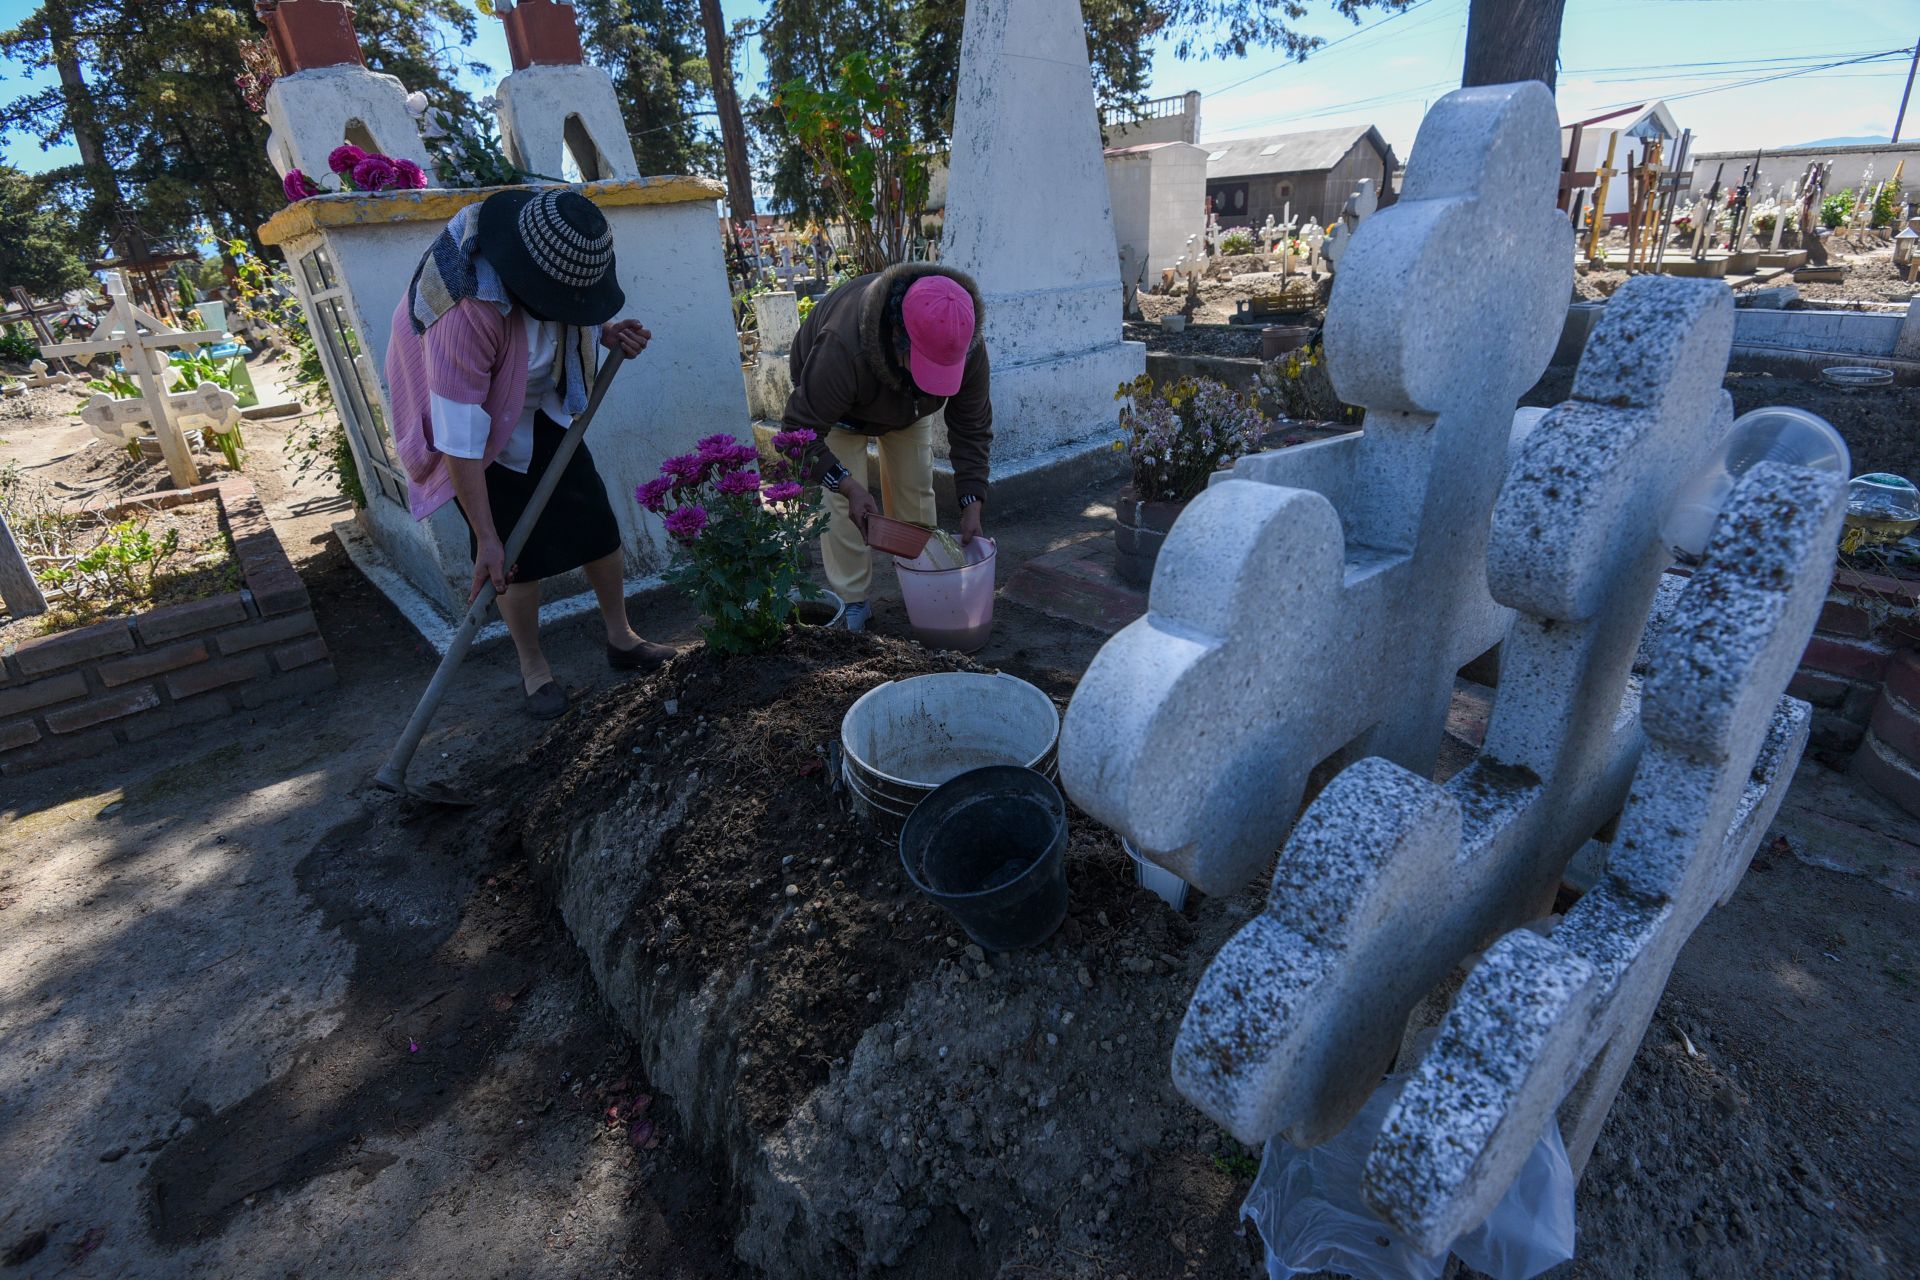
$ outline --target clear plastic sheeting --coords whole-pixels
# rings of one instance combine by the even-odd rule
[[[1362,1280],[1438,1280],[1446,1266],[1446,1254],[1424,1256],[1365,1204],[1360,1190],[1365,1160],[1406,1077],[1391,1076],[1344,1129],[1319,1147],[1302,1150],[1277,1137],[1268,1141],[1260,1168],[1241,1214],[1255,1223],[1266,1245],[1269,1280],[1329,1271]],[[1506,1194],[1481,1225],[1457,1239],[1449,1250],[1468,1266],[1496,1280],[1528,1280],[1574,1255],[1574,1178],[1557,1125],[1550,1123]]]

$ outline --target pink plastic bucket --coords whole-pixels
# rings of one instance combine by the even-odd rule
[[[941,567],[945,563],[938,541],[929,542],[921,554],[909,560],[896,557],[895,563],[905,608],[916,638],[927,647],[973,652],[984,646],[991,635],[994,602],[996,543],[983,537],[962,548],[964,564],[956,568]]]

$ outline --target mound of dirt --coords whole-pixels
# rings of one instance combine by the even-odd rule
[[[927,953],[921,935],[956,932],[943,912],[911,887],[899,864],[896,845],[854,816],[829,763],[841,719],[852,702],[881,683],[936,672],[981,670],[964,657],[875,636],[806,629],[769,656],[729,657],[701,647],[651,681],[609,691],[543,740],[532,762],[542,784],[521,825],[524,842],[543,866],[562,855],[557,836],[643,777],[647,793],[679,814],[662,841],[652,878],[626,925],[648,941],[647,958],[698,975],[751,956],[774,977],[766,998],[737,1030],[740,1045],[767,1073],[745,1109],[754,1128],[775,1129],[889,1007],[888,995],[931,973],[943,955]],[[1083,820],[1069,851],[1077,917],[1101,911],[1122,916],[1135,891],[1111,834]],[[1063,934],[1071,940],[1082,930],[1071,918]]]
[[[1209,900],[1183,917],[1137,886],[1116,836],[1076,813],[1068,852],[1069,919],[1044,946],[989,957],[906,880],[894,845],[853,816],[828,756],[847,706],[882,681],[976,667],[966,659],[877,636],[803,631],[772,655],[729,658],[696,649],[649,680],[615,688],[568,716],[514,772],[525,797],[509,828],[548,882],[611,1007],[637,1043],[650,1080],[681,1108],[680,1125],[730,1167],[743,1214],[735,1244],[744,1259],[783,1275],[846,1275],[920,1259],[938,1274],[985,1274],[1015,1257],[1066,1275],[1075,1251],[1166,1252],[1167,1231],[1178,1231],[1193,1260],[1242,1250],[1233,1215],[1250,1169],[1236,1145],[1173,1091],[1167,1068],[1174,1033],[1197,974],[1253,900]],[[1135,1177],[1156,1185],[1153,1213],[1118,1212]]]

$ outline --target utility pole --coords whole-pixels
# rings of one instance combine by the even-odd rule
[[[1912,60],[1892,134],[1890,143],[1898,143],[1906,111],[1914,82],[1916,69],[1920,69],[1920,39],[1917,39]]]
[[[746,137],[733,76],[730,43],[719,0],[701,0],[700,5],[704,39],[721,133],[731,220],[736,223],[751,221],[755,214]]]

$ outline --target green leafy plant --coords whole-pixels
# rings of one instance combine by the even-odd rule
[[[198,350],[173,366],[178,376],[177,389],[191,389],[205,383],[211,383],[231,392],[236,390],[236,374],[233,358],[217,359],[204,350]],[[241,469],[244,444],[239,424],[235,422],[226,432],[210,432],[211,440],[220,451],[229,468],[235,470]]]
[[[1855,208],[1856,196],[1852,190],[1846,190],[1824,198],[1820,206],[1820,219],[1823,226],[1829,229],[1836,229],[1847,223],[1851,217]]]
[[[64,564],[49,566],[36,575],[44,586],[73,599],[94,595],[130,601],[149,599],[158,570],[179,550],[179,532],[171,528],[157,540],[142,522],[130,520],[113,524],[98,545]]]
[[[18,324],[8,324],[0,332],[0,358],[27,363],[39,357],[39,347],[32,335]]]
[[[1900,200],[1899,192],[1889,183],[1883,186],[1875,198],[1871,213],[1870,226],[1876,228],[1891,226],[1898,216]]]
[[[1189,378],[1158,386],[1145,374],[1119,388],[1116,397],[1124,402],[1119,421],[1126,435],[1114,446],[1128,453],[1133,489],[1139,497],[1154,501],[1185,502],[1197,496],[1213,474],[1255,448],[1271,423],[1251,397],[1241,395],[1216,380]]]
[[[647,510],[663,516],[666,532],[680,544],[681,552],[666,579],[685,593],[707,619],[703,629],[708,643],[720,652],[759,652],[776,645],[785,633],[797,601],[821,595],[807,573],[811,543],[829,519],[816,486],[801,484],[802,460],[818,441],[811,430],[779,432],[772,439],[777,461],[764,463],[755,447],[722,433],[700,440],[695,452],[666,459],[657,478],[638,488],[636,498]]]
[[[1256,251],[1256,243],[1251,232],[1241,229],[1228,231],[1220,240],[1218,246],[1219,253],[1223,256],[1237,256],[1250,254]]]
[[[216,358],[203,350],[196,350],[186,358],[173,363],[172,368],[177,376],[176,389],[191,389],[208,382],[230,391],[236,390],[236,377],[231,358]]]
[[[879,57],[857,52],[840,62],[837,82],[823,89],[796,78],[783,84],[772,100],[838,211],[846,231],[850,253],[860,272],[873,272],[908,259],[928,192],[929,172],[925,150],[914,142],[909,102],[901,88],[908,74],[906,57],[900,52]]]
[[[141,389],[133,377],[124,371],[109,367],[85,382],[84,386],[93,391],[105,394],[115,399],[137,398],[142,394]],[[69,416],[78,416],[82,407],[77,407],[69,411]]]

